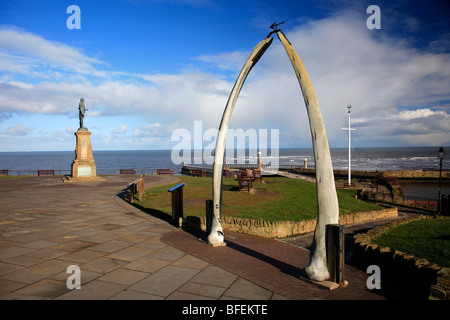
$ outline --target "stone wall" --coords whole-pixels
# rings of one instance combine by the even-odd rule
[[[386,225],[377,227],[363,234],[358,234],[354,236],[353,259],[360,264],[369,265],[378,265],[381,269],[390,270],[394,269],[397,272],[409,275],[414,280],[431,284],[429,296],[429,300],[450,300],[450,268],[445,268],[429,262],[425,259],[420,259],[406,253],[386,247],[381,247],[371,242],[371,239],[383,233],[391,227],[420,219],[428,219],[433,217],[421,215],[417,217],[398,219]]]
[[[221,225],[224,230],[251,234],[259,236],[275,238],[282,238],[294,236],[306,233],[314,232],[317,220],[318,219],[312,219],[296,221],[275,221],[255,220],[243,218],[229,217],[223,217]],[[396,207],[373,211],[359,212],[341,215],[340,214],[339,223],[343,225],[388,218],[394,218],[398,216],[398,211]],[[188,217],[183,224],[183,226],[200,226],[202,230],[206,230],[206,217]]]
[[[380,171],[374,171],[352,170],[352,177],[357,178],[377,179],[382,178],[414,179],[439,179],[439,171],[419,170],[402,170]],[[303,168],[301,169],[296,169],[291,171],[301,174],[308,175],[315,175],[315,168]],[[335,177],[348,177],[348,170],[333,170]],[[442,171],[442,179],[450,179],[450,171]]]

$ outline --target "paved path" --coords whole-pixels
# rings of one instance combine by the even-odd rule
[[[298,278],[308,261],[309,251],[282,241],[226,232],[227,247],[213,248],[198,239],[202,236],[177,229],[167,222],[145,213],[121,199],[126,184],[135,179],[136,175],[104,175],[105,182],[73,183],[62,183],[62,176],[24,178],[0,180],[0,299],[94,299],[98,300],[117,299],[153,300],[236,299],[268,300],[273,299],[353,299],[378,300],[384,297],[365,288],[366,273],[350,266],[346,267],[346,277],[350,286],[328,292]],[[81,290],[68,290],[66,283],[70,275],[66,269],[72,265],[78,266],[81,271]],[[176,182],[176,177],[150,175],[145,178],[146,186]]]

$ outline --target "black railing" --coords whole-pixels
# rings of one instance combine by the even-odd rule
[[[423,210],[432,211],[438,211],[438,199],[433,199],[421,197],[417,197],[405,195],[396,195],[391,193],[379,192],[375,192],[364,190],[361,194],[361,199],[371,201],[404,206]]]

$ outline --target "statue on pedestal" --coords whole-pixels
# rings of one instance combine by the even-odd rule
[[[79,108],[79,113],[80,129],[88,130],[84,127],[83,124],[85,113],[85,112],[89,110],[85,107],[84,102],[84,98],[82,98],[80,99]]]
[[[75,133],[76,138],[75,157],[72,163],[71,169],[72,173],[70,176],[66,176],[65,182],[76,182],[99,181],[105,181],[105,179],[98,176],[97,177],[95,160],[93,154],[90,138],[91,132],[83,125],[85,112],[89,110],[85,107],[84,98],[81,98],[79,104],[79,116],[80,128]]]

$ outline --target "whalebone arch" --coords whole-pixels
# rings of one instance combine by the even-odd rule
[[[323,119],[315,93],[305,68],[295,50],[282,31],[277,29],[269,34],[266,38],[257,44],[248,57],[236,81],[228,99],[220,124],[216,142],[215,155],[213,170],[213,184],[212,217],[207,240],[209,244],[216,246],[224,244],[224,234],[221,224],[223,163],[227,133],[232,114],[240,92],[249,73],[269,47],[273,40],[271,34],[276,33],[284,47],[293,67],[301,89],[306,107],[310,126],[316,169],[316,186],[318,205],[318,217],[314,235],[313,246],[309,264],[305,270],[308,276],[313,280],[322,281],[329,278],[329,273],[327,268],[325,238],[325,229],[327,224],[337,224],[339,219],[339,211],[329,147]]]

